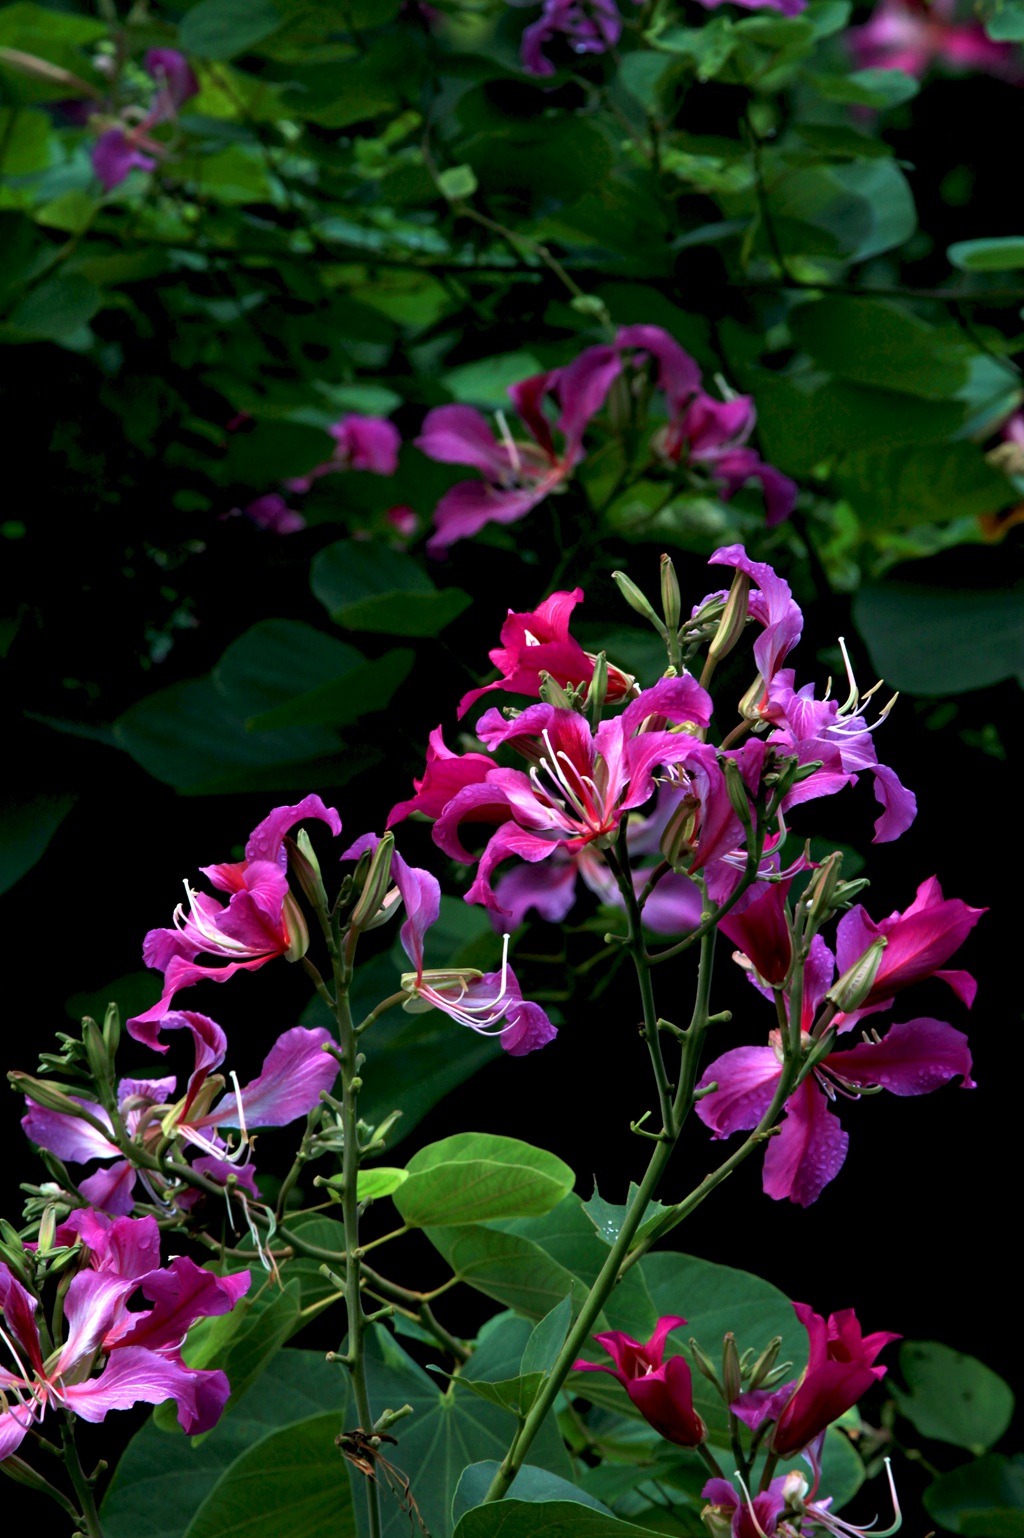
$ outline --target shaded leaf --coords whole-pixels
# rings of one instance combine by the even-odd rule
[[[6,892],[41,859],[54,834],[75,803],[75,797],[70,795],[40,795],[27,800],[11,802],[0,808],[0,892]]]
[[[947,695],[985,687],[1015,675],[1024,683],[1024,606],[1020,589],[964,590],[895,581],[862,587],[854,598],[854,620],[868,647],[873,667],[892,687],[922,696]]]
[[[945,1529],[968,1538],[1021,1538],[1024,1533],[1024,1455],[1018,1454],[1011,1458],[989,1454],[941,1476],[925,1489],[923,1499],[929,1515]]]
[[[568,1481],[546,1470],[525,1463],[516,1476],[510,1494],[510,1499],[529,1502],[558,1501],[570,1501],[611,1516],[611,1512],[598,1500]],[[500,1466],[497,1462],[488,1461],[471,1465],[465,1470],[457,1488],[452,1508],[452,1520],[456,1525],[466,1512],[482,1504],[492,1481]]]
[[[311,584],[314,593],[335,622],[349,629],[382,632],[402,636],[436,635],[471,603],[469,595],[454,587],[440,592],[411,557],[370,542],[342,540],[319,552],[312,564]]]
[[[394,1201],[405,1222],[411,1226],[475,1223],[501,1217],[544,1214],[556,1206],[571,1188],[574,1178],[572,1170],[555,1156],[515,1139],[491,1134],[460,1133],[421,1149],[407,1164],[408,1179]]]
[[[899,1366],[908,1390],[892,1385],[892,1392],[901,1413],[908,1418],[922,1435],[969,1449],[977,1455],[994,1445],[1008,1428],[1014,1411],[1014,1395],[1008,1383],[980,1361],[937,1342],[904,1341],[900,1347]]]

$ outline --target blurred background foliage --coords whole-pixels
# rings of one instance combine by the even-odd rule
[[[200,859],[225,858],[269,804],[316,790],[340,806],[351,836],[382,822],[422,767],[426,735],[484,671],[506,609],[531,609],[552,586],[585,587],[581,640],[633,668],[651,653],[609,580],[618,566],[651,591],[659,552],[671,550],[692,603],[709,588],[705,557],[735,540],[785,573],[808,616],[805,666],[842,674],[836,635],[853,636],[856,662],[905,694],[888,726],[887,759],[920,794],[922,816],[898,851],[872,855],[873,912],[903,905],[932,869],[970,903],[997,902],[1018,794],[1006,759],[1024,671],[1020,565],[1024,454],[1012,424],[1023,399],[1024,219],[1007,157],[1019,139],[1024,3],[981,0],[972,23],[1005,48],[1005,68],[968,74],[936,55],[916,72],[865,64],[854,39],[871,12],[842,0],[813,0],[801,13],[622,0],[622,37],[605,51],[577,54],[555,34],[545,76],[523,68],[522,35],[539,10],[492,0],[217,0],[15,4],[0,8],[0,318],[8,480],[0,625],[7,768],[0,855],[5,930],[14,955],[40,958],[16,977],[12,1013],[38,1041],[112,989],[128,1013],[148,994],[137,946]],[[585,458],[575,481],[508,529],[493,524],[437,561],[422,552],[437,500],[464,475],[413,445],[427,409],[454,402],[500,412],[510,383],[559,366],[624,324],[660,325],[695,357],[707,381],[754,397],[760,454],[801,486],[793,517],[769,531],[756,485],[726,503],[705,478],[642,476],[619,493],[603,451]],[[880,1296],[878,1241],[893,1156],[880,1135],[838,1211],[775,1212],[749,1184],[765,1228],[724,1236],[698,1214],[685,1244],[741,1265],[769,1233],[775,1280],[799,1297],[809,1230],[824,1272]],[[524,1061],[511,1093],[483,1047],[452,1072],[447,1029],[386,1088],[420,1095],[423,1117],[461,1074],[454,1114],[512,1132],[564,1116],[548,1065]],[[978,1299],[974,1257],[940,1237],[952,1194],[929,1186],[928,1139],[949,1139],[947,1104],[918,1105],[900,1174],[954,1294]],[[986,1315],[955,1320],[922,1286],[901,1231],[885,1274],[886,1320],[992,1355]],[[618,998],[574,972],[585,953],[536,925],[520,945],[546,995],[589,1028]],[[389,418],[403,440],[393,475],[332,461],[330,428],[351,414]],[[293,983],[268,975],[233,1008],[252,1029],[254,1063],[294,1002]],[[153,48],[182,53],[199,88],[151,126]],[[115,129],[153,163],[106,187],[95,166],[96,143]],[[978,1149],[998,1122],[1000,1084],[956,1106],[957,1138]],[[992,964],[975,1017],[1017,1013],[994,974],[1010,922],[994,917],[980,942]],[[996,1221],[998,1192],[969,1157],[954,1201],[974,1203],[973,1233]],[[996,1534],[958,1508],[945,1486],[929,1509],[949,1532]],[[491,932],[452,900],[452,936],[478,954]],[[912,1371],[894,1405],[926,1438],[945,1435],[921,1415]],[[1000,1511],[1018,1467],[992,1453],[981,1463]],[[973,1453],[993,1446],[988,1432],[944,1439]],[[587,1157],[622,1163],[628,1138],[595,1151]],[[45,978],[49,1006],[28,1001]]]

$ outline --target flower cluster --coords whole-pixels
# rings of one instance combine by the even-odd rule
[[[49,1408],[60,1407],[90,1422],[102,1421],[110,1410],[174,1399],[180,1425],[190,1436],[210,1430],[220,1417],[231,1389],[223,1371],[187,1368],[180,1353],[187,1330],[199,1319],[227,1314],[251,1286],[249,1272],[219,1277],[180,1256],[163,1269],[160,1265],[159,1231],[154,1217],[109,1219],[87,1208],[76,1210],[54,1233],[57,1246],[77,1246],[79,1268],[68,1283],[62,1304],[67,1336],[55,1351],[43,1347],[36,1317],[38,1302],[5,1262],[0,1262],[0,1306],[5,1322],[4,1339],[13,1360],[13,1368],[0,1368],[3,1410],[0,1414],[0,1461],[11,1456]],[[129,1303],[140,1293],[153,1307],[133,1310]]]
[[[719,496],[727,500],[752,479],[761,482],[769,527],[788,517],[795,502],[796,485],[762,460],[748,442],[757,418],[752,401],[745,395],[719,402],[702,390],[699,366],[665,330],[653,325],[620,327],[613,344],[589,347],[567,366],[534,375],[510,387],[508,394],[526,435],[517,437],[499,411],[497,438],[480,412],[465,405],[441,406],[428,413],[416,446],[438,462],[466,465],[480,472],[482,479],[459,482],[443,496],[435,511],[436,531],[428,542],[428,553],[441,556],[457,540],[473,535],[489,523],[513,524],[552,493],[562,490],[584,454],[584,432],[615,389],[626,401],[640,394],[661,413],[662,423],[646,436],[643,454],[651,469],[696,471],[716,484]]]
[[[881,0],[867,24],[849,31],[847,39],[858,68],[898,69],[918,79],[937,63],[955,71],[975,70],[1013,80],[1021,80],[1020,64],[1012,44],[991,41],[981,24],[959,0]]]
[[[199,92],[199,84],[188,62],[182,54],[173,49],[153,48],[144,55],[144,67],[157,85],[149,107],[140,117],[133,109],[125,109],[120,120],[103,131],[94,144],[91,155],[93,170],[107,192],[123,183],[133,169],[152,171],[167,153],[167,146],[152,137],[151,129],[175,119],[181,107]]]

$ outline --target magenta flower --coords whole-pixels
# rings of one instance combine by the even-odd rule
[[[798,489],[795,482],[761,460],[756,451],[745,445],[756,423],[756,412],[750,396],[739,396],[720,402],[700,391],[693,396],[681,411],[677,409],[670,418],[668,425],[655,436],[655,446],[660,456],[673,464],[686,463],[705,467],[720,483],[718,496],[726,502],[750,480],[760,480],[765,499],[767,527],[772,527],[785,520],[792,512]],[[800,0],[799,9],[803,8],[807,0]]]
[[[786,900],[791,882],[786,881],[763,884],[754,883],[741,897],[719,924],[719,929],[749,959],[758,975],[768,984],[776,985],[784,982],[792,960],[792,944],[786,916]]]
[[[260,1076],[241,1088],[225,1090],[222,1076],[210,1077],[225,1059],[227,1042],[222,1030],[212,1019],[192,1011],[171,1012],[161,1020],[161,1030],[186,1029],[193,1035],[196,1062],[181,1103],[175,1105],[176,1080],[172,1077],[155,1080],[123,1079],[118,1086],[119,1109],[130,1135],[146,1147],[172,1134],[204,1155],[195,1168],[222,1182],[232,1173],[254,1196],[258,1195],[253,1164],[237,1162],[246,1147],[249,1128],[283,1126],[317,1107],[322,1092],[331,1090],[337,1071],[336,1061],[324,1048],[331,1040],[328,1030],[297,1027],[282,1033],[266,1057]],[[80,1118],[37,1105],[30,1098],[22,1126],[30,1140],[68,1162],[115,1161],[79,1183],[79,1189],[92,1206],[120,1216],[132,1210],[139,1172],[111,1140]],[[231,1155],[219,1134],[219,1129],[238,1129],[244,1134],[240,1147]],[[83,1106],[113,1134],[106,1112],[96,1103],[78,1100]]]
[[[726,1520],[730,1520],[732,1538],[773,1538],[778,1529],[778,1523],[787,1506],[785,1491],[788,1476],[782,1475],[772,1480],[767,1490],[754,1495],[748,1504],[747,1493],[740,1495],[726,1478],[713,1478],[704,1485],[700,1495]]]
[[[174,914],[175,928],[149,930],[142,949],[146,965],[164,972],[164,985],[159,1003],[127,1022],[129,1033],[162,1053],[167,1047],[159,1041],[160,1024],[177,992],[203,979],[221,983],[240,970],[256,970],[278,956],[298,957],[303,953],[306,937],[302,914],[288,890],[285,836],[298,822],[311,818],[327,823],[336,837],[342,829],[338,811],[328,807],[313,793],[294,805],[275,808],[250,835],[244,860],[201,868],[218,890],[232,894],[226,906],[186,884],[189,912],[180,904]],[[225,959],[226,965],[214,966],[194,961],[201,953]]]
[[[850,968],[880,935],[888,941],[870,992],[859,1009],[842,1017],[840,1029],[849,1029],[861,1017],[886,1007],[898,992],[933,975],[945,981],[968,1007],[972,1005],[978,988],[975,979],[967,971],[942,969],[942,965],[961,945],[987,908],[974,908],[959,899],[944,899],[938,880],[934,876],[919,885],[914,902],[903,912],[896,911],[875,924],[860,904],[844,915],[837,928],[837,963],[841,973]]]
[[[880,1041],[866,1041],[849,1050],[829,1053],[786,1101],[780,1133],[769,1141],[765,1156],[763,1190],[776,1201],[785,1198],[805,1207],[815,1201],[844,1164],[849,1139],[830,1107],[838,1095],[850,1099],[879,1086],[900,1097],[928,1093],[960,1075],[965,1088],[971,1088],[971,1057],[965,1035],[944,1022],[925,1017],[894,1025]],[[747,1046],[730,1049],[707,1068],[698,1087],[719,1086],[698,1100],[695,1111],[718,1139],[755,1127],[769,1108],[782,1072],[783,1056],[780,1032],[772,1031],[767,1047]],[[811,1014],[824,993],[805,973],[805,988]],[[810,959],[819,961],[825,946],[816,938]],[[832,976],[830,957],[825,987]]]
[[[300,531],[306,527],[306,520],[302,515],[288,506],[284,497],[279,493],[268,493],[247,504],[241,511],[255,524],[271,533],[281,536]]]
[[[488,773],[495,767],[494,762],[484,754],[473,752],[459,756],[447,748],[443,739],[443,728],[439,725],[429,736],[425,770],[422,778],[413,780],[415,795],[408,800],[397,804],[392,808],[386,824],[388,828],[415,812],[436,819],[457,793],[468,785],[478,785],[484,782]],[[495,802],[504,805],[503,799],[495,793]]]
[[[446,405],[429,411],[415,445],[434,461],[471,466],[481,472],[482,480],[459,482],[445,493],[434,512],[436,531],[426,545],[429,555],[442,555],[454,541],[473,535],[490,522],[513,523],[562,486],[583,455],[582,440],[586,425],[601,406],[620,365],[612,348],[589,348],[567,367],[532,376],[510,387],[508,393],[529,437],[516,440],[509,430],[503,414],[497,414],[500,437],[496,439],[481,412],[464,405]],[[561,409],[556,426],[563,441],[559,450],[544,407],[550,400]]]
[[[520,57],[524,70],[536,76],[550,76],[556,72],[556,66],[544,51],[555,39],[564,38],[571,52],[578,54],[602,53],[617,43],[621,34],[622,23],[616,0],[544,0],[542,15],[527,27],[522,36]],[[520,5],[524,0],[511,0]]]
[[[696,1447],[707,1439],[706,1427],[693,1405],[690,1369],[681,1355],[662,1362],[668,1335],[687,1321],[678,1315],[660,1318],[651,1339],[643,1344],[618,1331],[595,1334],[593,1338],[614,1358],[615,1367],[578,1360],[573,1365],[574,1371],[601,1371],[615,1377],[625,1388],[630,1399],[650,1425],[671,1443],[686,1447]]]
[[[502,645],[489,651],[490,659],[503,675],[501,679],[463,695],[458,708],[459,719],[485,693],[498,690],[540,697],[541,673],[547,673],[565,689],[589,684],[593,676],[595,655],[587,652],[569,635],[570,614],[583,598],[582,589],[576,587],[572,592],[558,591],[543,601],[534,611],[519,613],[510,610],[500,633]],[[613,703],[628,696],[635,687],[635,679],[609,663],[606,702]]]
[[[450,855],[467,863],[473,860],[459,841],[459,823],[470,819],[503,820],[480,858],[477,876],[466,899],[497,908],[489,877],[498,863],[514,855],[533,863],[547,858],[562,846],[572,853],[595,841],[602,848],[613,841],[623,814],[646,803],[654,793],[654,769],[659,765],[678,765],[702,747],[690,733],[666,730],[669,721],[703,728],[710,720],[711,700],[688,674],[682,678],[664,679],[630,703],[619,717],[604,720],[593,734],[587,720],[573,711],[544,704],[532,706],[509,723],[495,710],[487,711],[478,725],[478,733],[492,751],[505,742],[526,755],[534,765],[529,774],[515,769],[493,768],[483,783],[466,786],[449,801],[434,826],[434,841]]]
[[[287,490],[299,493],[308,492],[314,481],[326,475],[347,470],[360,470],[383,476],[392,476],[397,468],[401,437],[396,427],[388,419],[352,413],[327,428],[336,445],[330,459],[316,466],[304,476],[287,479],[284,484]]]
[[[96,141],[91,156],[93,168],[104,189],[108,191],[122,183],[134,168],[150,172],[167,153],[167,146],[151,137],[150,129],[176,117],[181,105],[199,92],[199,84],[185,57],[174,49],[152,49],[145,54],[145,69],[158,84],[146,115],[134,123],[123,121],[105,130]]]
[[[540,1005],[523,999],[520,986],[506,958],[498,973],[482,973],[475,968],[424,969],[425,935],[440,914],[440,887],[436,878],[423,868],[410,867],[396,851],[392,857],[391,872],[403,901],[406,917],[400,931],[400,941],[415,970],[402,976],[401,987],[410,995],[403,1006],[410,1014],[436,1008],[481,1035],[496,1035],[509,1055],[520,1056],[543,1046],[555,1038],[557,1031]],[[357,859],[364,851],[374,851],[379,841],[375,834],[365,834],[345,852],[344,859]]]
[[[92,1422],[102,1421],[110,1410],[175,1399],[181,1426],[190,1436],[213,1428],[231,1391],[224,1372],[186,1368],[179,1352],[187,1331],[198,1319],[228,1313],[251,1284],[249,1272],[222,1278],[197,1268],[191,1260],[180,1256],[167,1269],[159,1269],[159,1235],[155,1218],[119,1218],[106,1230],[89,1211],[74,1214],[58,1231],[60,1242],[73,1242],[74,1235],[99,1236],[100,1250],[86,1250],[90,1265],[73,1276],[62,1305],[68,1338],[44,1359],[36,1316],[36,1302],[4,1263],[0,1263],[0,1305],[6,1324],[4,1338],[13,1359],[13,1370],[0,1368],[4,1407],[0,1417],[0,1461],[12,1455],[50,1407],[59,1407]],[[147,1311],[129,1311],[128,1300],[139,1291],[155,1306]],[[106,1358],[98,1376],[88,1376],[95,1361]]]
[[[968,6],[960,7],[957,0],[881,0],[867,25],[849,30],[846,36],[858,68],[894,68],[918,78],[925,74],[937,62],[957,71],[976,70],[1014,80],[1022,78],[1014,45],[989,40],[980,21],[969,15],[958,21],[957,10],[969,11]]]
[[[770,1450],[785,1459],[803,1450],[831,1424],[853,1406],[874,1382],[885,1376],[887,1368],[874,1365],[879,1352],[888,1344],[901,1338],[898,1334],[883,1331],[864,1337],[855,1313],[851,1308],[830,1315],[827,1323],[806,1304],[793,1303],[794,1310],[809,1336],[809,1361],[793,1395],[780,1414],[768,1443]]]
[[[751,617],[763,627],[762,633],[754,643],[753,652],[764,688],[758,708],[759,713],[767,705],[768,689],[789,652],[796,646],[802,633],[803,615],[793,599],[790,587],[767,563],[755,562],[748,557],[743,546],[734,545],[717,549],[709,559],[711,565],[721,564],[745,572],[755,585],[748,595],[748,610]],[[710,597],[726,597],[725,592],[705,598],[695,609],[694,613],[708,602]]]

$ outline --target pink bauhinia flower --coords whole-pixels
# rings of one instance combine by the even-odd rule
[[[682,409],[674,410],[666,427],[655,435],[654,443],[659,456],[671,463],[702,466],[720,483],[718,495],[726,502],[751,480],[760,481],[765,499],[767,527],[772,527],[785,520],[792,512],[798,489],[795,482],[761,460],[755,449],[746,446],[756,421],[756,413],[751,396],[735,396],[720,402],[699,390]]]
[[[87,1209],[76,1213],[58,1230],[58,1243],[83,1238],[86,1267],[72,1277],[62,1304],[67,1339],[44,1358],[36,1314],[37,1302],[5,1264],[0,1262],[0,1305],[5,1321],[4,1339],[14,1368],[0,1368],[4,1407],[0,1417],[0,1461],[12,1455],[50,1407],[58,1407],[92,1422],[102,1421],[110,1410],[175,1399],[182,1428],[192,1436],[216,1425],[231,1390],[224,1372],[193,1369],[185,1366],[180,1352],[187,1330],[199,1319],[228,1313],[252,1283],[248,1272],[220,1278],[181,1256],[164,1269],[159,1268],[159,1232],[154,1218],[119,1218],[107,1226]],[[131,1311],[128,1301],[139,1291],[154,1305],[150,1310]],[[98,1376],[88,1376],[97,1361],[104,1362]]]
[[[987,908],[975,908],[958,899],[944,899],[937,877],[933,876],[919,885],[914,902],[903,912],[897,911],[876,923],[859,904],[842,917],[836,931],[838,969],[844,973],[881,936],[888,941],[870,991],[859,1009],[841,1017],[840,1029],[849,1029],[858,1019],[888,1006],[899,992],[934,975],[947,983],[969,1008],[973,1003],[977,989],[976,979],[966,971],[944,969],[942,964],[960,947]]]
[[[181,105],[199,92],[199,84],[184,55],[172,49],[150,49],[145,56],[143,65],[158,85],[149,108],[137,122],[128,121],[134,109],[125,109],[123,119],[101,133],[93,147],[91,156],[93,168],[104,189],[108,191],[121,184],[134,168],[152,172],[167,153],[167,146],[151,136],[150,129],[176,117]]]
[[[425,770],[422,778],[413,780],[415,796],[392,807],[386,825],[388,829],[414,812],[436,819],[456,794],[468,785],[480,785],[496,765],[487,755],[475,752],[459,755],[448,749],[443,739],[443,729],[440,724],[429,736]],[[503,803],[502,798],[496,796],[495,800]]]
[[[775,1538],[779,1522],[786,1510],[785,1488],[788,1476],[782,1475],[771,1481],[767,1490],[758,1493],[751,1499],[748,1491],[737,1492],[731,1482],[724,1478],[713,1478],[704,1485],[700,1494],[715,1510],[715,1516],[723,1519],[722,1532],[727,1521],[732,1538]]]
[[[298,532],[306,527],[306,521],[302,514],[289,507],[284,497],[279,493],[273,492],[255,499],[239,510],[255,524],[271,533],[282,535]]]
[[[806,1304],[793,1303],[793,1307],[809,1338],[809,1360],[793,1394],[778,1417],[767,1446],[784,1459],[805,1449],[834,1421],[855,1405],[873,1383],[886,1375],[886,1367],[874,1363],[884,1347],[902,1336],[881,1330],[864,1338],[854,1310],[848,1309],[830,1315],[827,1323]]]
[[[239,1163],[251,1128],[286,1125],[318,1106],[322,1092],[331,1090],[337,1071],[336,1061],[323,1049],[332,1039],[327,1029],[295,1027],[283,1033],[273,1045],[257,1078],[246,1085],[225,1090],[224,1078],[213,1073],[225,1059],[227,1044],[222,1028],[208,1017],[191,1011],[169,1012],[160,1023],[161,1030],[186,1029],[193,1037],[196,1062],[183,1098],[175,1105],[176,1081],[173,1077],[155,1080],[123,1079],[118,1086],[119,1111],[130,1135],[144,1147],[172,1136],[206,1156],[195,1163],[199,1170],[224,1183],[231,1174],[257,1196],[252,1162]],[[114,1131],[102,1106],[72,1097],[109,1130],[110,1137],[74,1115],[38,1105],[30,1099],[22,1127],[31,1140],[67,1162],[114,1161],[81,1182],[78,1188],[93,1206],[107,1213],[126,1214],[132,1210],[140,1172],[111,1139]],[[232,1155],[219,1134],[221,1129],[238,1129],[243,1140]]]
[[[779,1134],[770,1140],[765,1157],[763,1190],[775,1200],[786,1198],[804,1207],[814,1202],[844,1164],[849,1138],[830,1108],[838,1096],[852,1100],[881,1087],[900,1097],[928,1093],[960,1075],[965,1089],[974,1087],[970,1075],[972,1063],[966,1036],[943,1021],[922,1017],[892,1026],[884,1037],[825,1055],[787,1100]],[[784,1056],[780,1031],[771,1032],[768,1046],[743,1046],[729,1050],[707,1067],[698,1088],[707,1091],[697,1102],[696,1112],[718,1139],[757,1126],[769,1108],[783,1070]],[[809,1024],[832,979],[832,958],[820,937],[815,938],[804,977],[804,1023]],[[811,1043],[805,1029],[802,1038],[805,1046]]]
[[[501,679],[469,692],[460,701],[458,712],[459,719],[484,694],[497,690],[539,697],[542,674],[549,674],[563,689],[590,685],[597,656],[586,651],[568,634],[571,612],[583,599],[582,589],[576,587],[572,592],[558,591],[546,599],[533,611],[518,613],[510,610],[500,633],[502,645],[489,651],[490,659],[503,675]],[[609,662],[606,701],[613,704],[636,690],[635,679]]]
[[[255,970],[281,955],[296,959],[303,954],[307,937],[301,911],[288,890],[285,836],[297,823],[310,818],[326,822],[336,837],[342,829],[338,811],[326,807],[319,796],[312,793],[295,805],[276,807],[250,835],[243,861],[201,867],[214,887],[231,895],[226,905],[186,884],[189,912],[180,904],[174,914],[175,928],[149,930],[142,949],[146,965],[164,972],[164,983],[159,1003],[126,1022],[130,1035],[163,1053],[167,1047],[159,1041],[160,1024],[178,991],[204,979],[222,983],[240,970]],[[200,953],[222,958],[227,965],[215,966],[194,961]]]
[[[687,1322],[681,1316],[661,1317],[650,1339],[642,1344],[625,1334],[617,1331],[595,1334],[593,1338],[613,1357],[615,1367],[581,1360],[574,1361],[573,1371],[601,1371],[615,1377],[625,1388],[630,1399],[646,1420],[667,1440],[679,1446],[695,1447],[706,1441],[707,1429],[693,1405],[691,1372],[683,1356],[674,1356],[663,1362],[665,1346],[670,1333]]]
[[[469,466],[480,471],[483,479],[458,483],[442,496],[434,514],[436,531],[427,544],[428,553],[442,556],[454,541],[473,535],[490,522],[505,524],[517,521],[550,494],[561,489],[583,455],[582,438],[588,422],[600,408],[620,366],[613,348],[598,347],[585,350],[571,365],[527,378],[509,388],[508,394],[528,436],[515,439],[502,413],[497,413],[498,439],[481,413],[466,405],[447,405],[429,411],[416,444],[431,460]],[[551,403],[560,411],[555,428],[563,440],[559,448],[544,407]]]
[[[616,0],[544,0],[541,16],[527,27],[522,36],[520,57],[524,70],[536,76],[550,76],[556,72],[556,66],[544,50],[563,37],[571,52],[580,55],[606,52],[617,43],[621,34],[622,20]],[[529,0],[510,0],[514,4],[529,3]]]
[[[658,765],[679,765],[701,746],[689,732],[667,730],[669,722],[699,730],[710,721],[711,700],[691,676],[663,680],[631,702],[620,716],[604,720],[594,733],[585,719],[574,711],[545,704],[533,705],[509,723],[493,708],[478,722],[478,734],[492,751],[506,743],[524,754],[533,765],[529,773],[514,769],[493,768],[483,783],[467,785],[449,801],[434,826],[434,839],[445,852],[469,864],[473,859],[459,840],[459,824],[480,818],[501,823],[480,857],[477,877],[465,897],[495,910],[497,902],[489,882],[492,871],[506,858],[514,855],[535,864],[562,848],[574,853],[592,843],[605,848],[613,842],[624,813],[643,805],[655,794],[654,771]]]
[[[392,854],[391,872],[404,906],[406,917],[400,931],[400,941],[415,970],[402,976],[401,987],[409,996],[403,1007],[412,1014],[435,1008],[481,1035],[496,1035],[509,1055],[520,1056],[544,1046],[556,1037],[556,1029],[540,1005],[523,999],[520,986],[507,960],[507,935],[501,972],[482,973],[476,968],[425,969],[425,936],[440,914],[440,884],[429,871],[408,865],[396,851]],[[374,851],[379,841],[375,834],[366,834],[356,841],[342,858],[355,860],[366,851]]]
[[[329,427],[328,431],[335,441],[335,447],[330,459],[316,466],[304,476],[290,478],[283,483],[287,490],[299,493],[307,492],[315,480],[329,474],[347,470],[367,471],[382,476],[391,476],[396,472],[401,439],[399,431],[389,419],[352,413]]]
[[[748,596],[748,616],[762,627],[762,632],[754,642],[753,652],[759,671],[760,688],[749,691],[753,700],[752,713],[760,714],[767,705],[769,688],[787,655],[797,644],[802,633],[803,617],[789,586],[767,563],[752,561],[741,544],[717,549],[709,559],[709,565],[724,565],[746,573],[754,585]],[[694,608],[694,614],[713,598],[726,599],[726,592],[710,595]]]
[[[919,78],[938,62],[955,71],[976,70],[1014,80],[1021,79],[1020,63],[1013,45],[989,40],[981,22],[955,0],[881,0],[868,23],[845,34],[858,67],[898,69]]]

